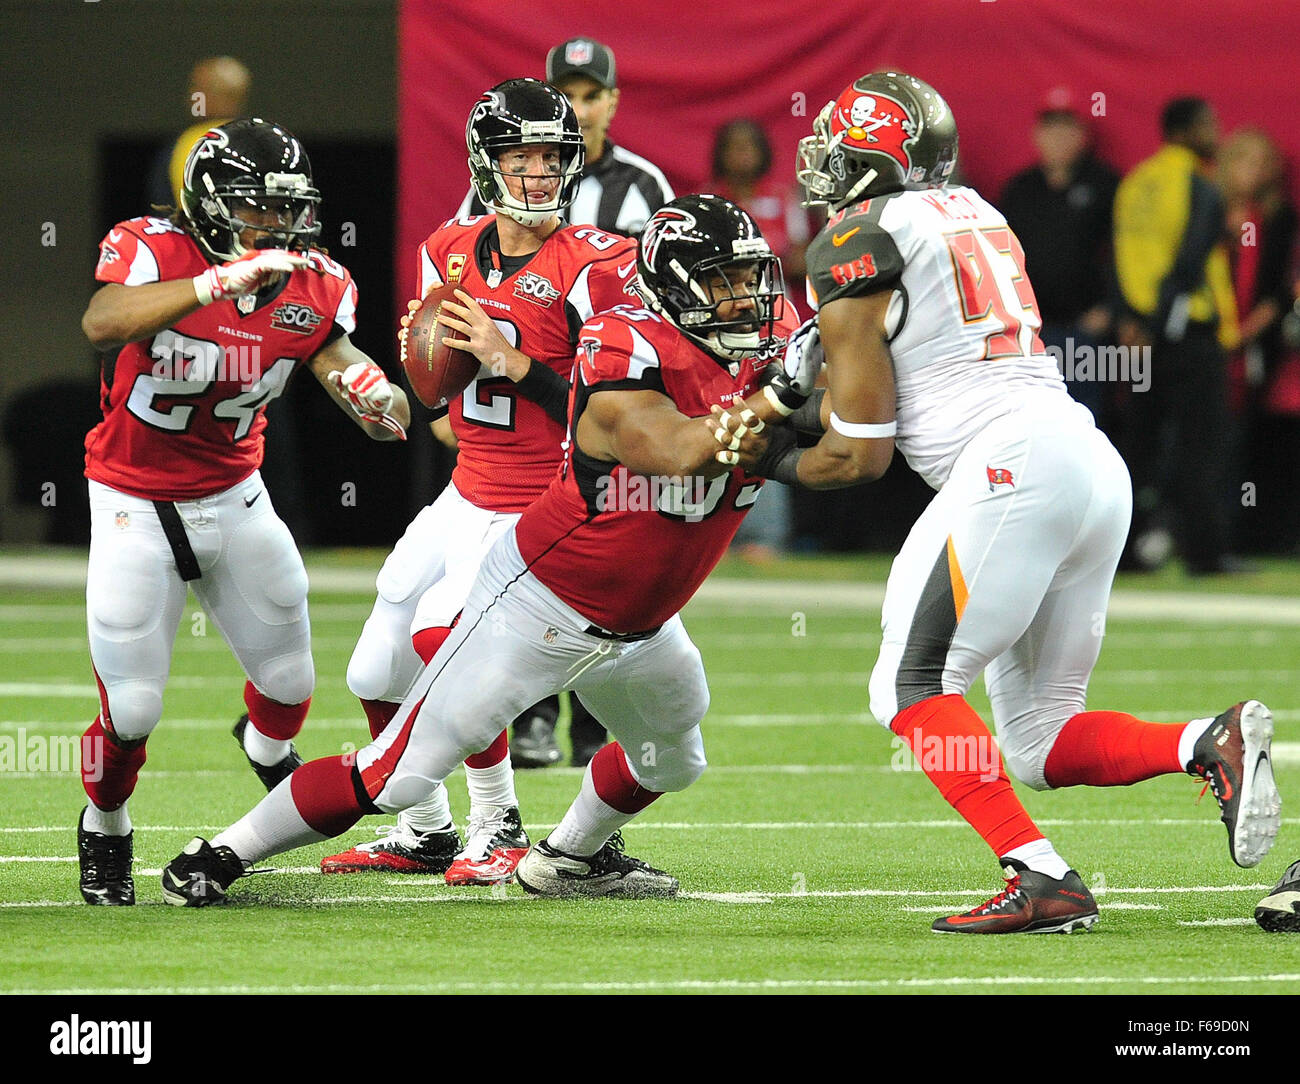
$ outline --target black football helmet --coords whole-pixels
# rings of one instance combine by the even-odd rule
[[[469,167],[476,192],[486,206],[527,226],[539,225],[573,202],[585,163],[585,148],[575,112],[565,96],[549,84],[530,77],[504,81],[486,92],[475,104],[467,121],[466,137]],[[559,146],[560,159],[559,187],[555,198],[543,204],[522,202],[510,195],[499,161],[500,154],[512,147],[550,142]]]
[[[954,118],[944,99],[929,84],[901,72],[877,72],[859,78],[823,108],[814,122],[814,134],[799,140],[797,178],[805,191],[804,206],[829,205],[834,211],[852,202],[896,191],[944,187],[956,163],[958,136]]]
[[[315,243],[322,229],[316,213],[322,199],[313,184],[309,158],[301,143],[282,127],[259,118],[241,118],[210,129],[195,143],[186,160],[181,191],[181,211],[199,245],[210,259],[218,263],[238,259],[248,251],[240,240],[240,231],[251,227],[267,233],[256,246],[303,250]],[[278,216],[279,225],[265,226],[267,213]]]
[[[783,313],[784,285],[780,263],[750,215],[734,203],[715,194],[681,196],[662,207],[647,221],[640,238],[637,288],[646,303],[715,357],[731,362],[767,353],[774,339],[774,325]],[[729,318],[719,315],[720,305],[733,300],[752,300],[753,306]],[[752,272],[751,287],[747,289],[735,272]],[[715,297],[720,286],[726,291]]]

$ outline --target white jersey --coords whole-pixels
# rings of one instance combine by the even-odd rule
[[[810,247],[808,257],[810,299],[818,306],[839,298],[891,289],[899,293],[889,314],[889,343],[897,386],[897,446],[911,467],[936,489],[944,484],[960,451],[993,419],[1025,406],[1027,396],[1048,396],[1044,402],[1070,410],[1072,404],[1054,358],[1046,352],[1038,335],[1042,320],[1025,270],[1022,247],[1001,213],[970,188],[893,193],[855,205],[832,217]]]

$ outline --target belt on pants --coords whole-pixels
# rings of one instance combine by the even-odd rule
[[[584,630],[586,634],[603,639],[627,643],[639,642],[651,638],[661,630],[662,625],[646,630],[624,633],[617,633],[591,624]]]

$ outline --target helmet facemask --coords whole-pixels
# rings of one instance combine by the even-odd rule
[[[212,255],[222,260],[235,260],[251,252],[240,237],[244,230],[252,229],[262,234],[254,243],[253,249],[281,248],[292,251],[306,251],[319,238],[321,227],[317,215],[321,195],[303,174],[267,174],[263,185],[238,183],[210,187],[209,194],[200,201],[203,216],[224,226],[228,240],[222,252],[215,251],[215,246],[205,245]]]
[[[767,241],[761,238],[734,239],[731,252],[703,258],[688,268],[675,258],[668,258],[661,272],[664,299],[638,282],[638,288],[648,304],[711,354],[734,363],[768,353],[775,336],[774,326],[784,312],[784,283],[779,259],[773,254]],[[720,310],[732,308],[737,301],[745,307],[724,315]]]

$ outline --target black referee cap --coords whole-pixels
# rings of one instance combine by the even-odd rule
[[[611,89],[616,86],[616,74],[614,54],[610,48],[590,38],[579,37],[568,40],[548,51],[546,65],[546,80],[552,84],[557,84],[572,75],[582,75],[590,78],[602,86]]]

